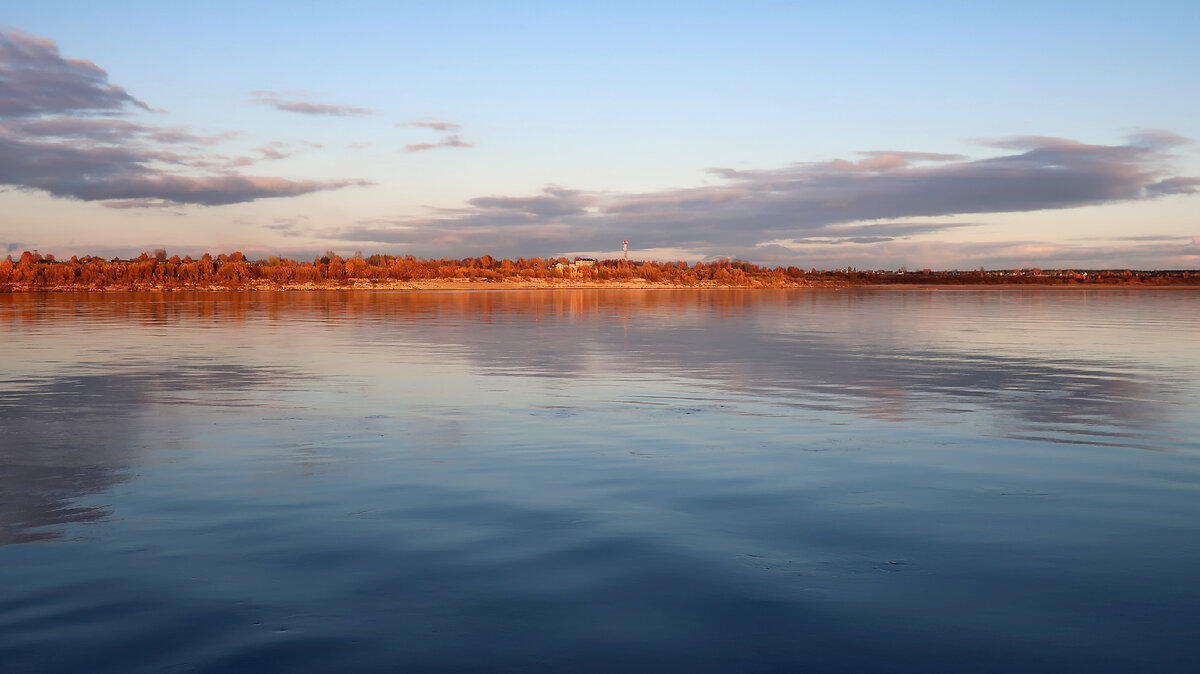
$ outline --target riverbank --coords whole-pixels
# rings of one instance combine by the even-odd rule
[[[0,292],[46,291],[50,292],[132,290],[164,291],[187,290],[320,290],[367,289],[417,291],[422,290],[608,288],[840,288],[866,286],[877,287],[1087,287],[1200,286],[1200,270],[1042,270],[1038,269],[957,271],[857,270],[804,270],[793,266],[769,268],[743,261],[724,259],[698,263],[649,261],[521,258],[501,261],[488,256],[458,259],[423,259],[382,255],[345,259],[332,255],[305,262],[273,257],[263,260],[248,260],[239,252],[196,258],[145,254],[135,259],[104,259],[90,256],[62,261],[27,251],[18,260],[0,259]]]
[[[1078,290],[1129,289],[1200,289],[1200,283],[1157,284],[1134,282],[1068,283],[1056,282],[986,283],[889,283],[851,282],[840,279],[821,278],[795,282],[734,284],[711,282],[684,284],[638,279],[614,281],[593,281],[562,279],[512,279],[485,281],[466,279],[386,280],[357,279],[334,282],[329,281],[296,283],[248,282],[237,284],[154,284],[59,285],[7,284],[0,287],[0,293],[44,293],[181,292],[227,292],[231,291],[272,292],[387,291],[427,292],[446,291],[565,290],[666,290],[849,289],[948,291],[980,290]]]

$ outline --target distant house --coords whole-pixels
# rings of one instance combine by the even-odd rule
[[[580,276],[583,270],[589,268],[595,268],[597,265],[597,259],[589,258],[576,257],[572,263],[557,262],[550,265],[550,269],[556,270],[565,275],[576,277]]]

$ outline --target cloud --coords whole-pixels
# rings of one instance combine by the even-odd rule
[[[821,236],[807,236],[792,238],[787,242],[793,246],[801,244],[824,243],[835,245],[850,243],[855,244],[876,243],[892,241],[899,238],[908,238],[915,235],[947,231],[953,229],[978,226],[978,223],[879,223],[867,225],[851,226],[835,225],[821,229]]]
[[[291,238],[298,237],[303,235],[303,230],[307,225],[310,219],[309,216],[300,215],[290,218],[276,218],[272,224],[264,225],[264,228],[278,232],[282,236]]]
[[[1176,194],[1192,194],[1200,191],[1200,178],[1177,177],[1162,180],[1147,186],[1146,189],[1153,194],[1161,194],[1165,195]]]
[[[1062,209],[1193,193],[1200,189],[1200,179],[1170,175],[1171,156],[1162,148],[1184,141],[1171,133],[1157,132],[1114,145],[1088,144],[1069,139],[1029,136],[991,141],[989,146],[1009,151],[979,159],[933,152],[873,151],[858,153],[861,159],[795,163],[783,167],[751,170],[711,169],[721,180],[713,185],[639,193],[601,193],[551,187],[534,196],[483,196],[468,200],[463,208],[434,211],[427,217],[368,222],[326,234],[345,241],[410,244],[423,254],[453,254],[464,245],[498,254],[528,255],[533,251],[614,251],[624,238],[635,239],[638,249],[692,250],[707,256],[743,254],[749,259],[763,246],[774,245],[790,249],[794,257],[811,243],[833,246],[899,246],[901,239],[970,225],[962,222],[897,222],[911,219]]]
[[[108,208],[121,210],[140,209],[159,209],[176,208],[180,205],[176,202],[153,198],[140,198],[136,199],[113,200],[103,202],[102,205]]]
[[[0,117],[14,117],[47,114],[100,114],[120,112],[128,106],[149,110],[149,106],[120,87],[108,83],[106,71],[87,60],[63,58],[53,40],[34,36],[15,29],[0,29]]]
[[[214,206],[253,201],[264,198],[298,196],[318,191],[331,190],[354,186],[367,186],[374,183],[364,180],[294,181],[276,177],[243,176],[239,175],[195,177],[162,175],[158,176],[135,176],[111,179],[102,184],[79,186],[75,189],[61,193],[50,192],[56,196],[67,196],[89,201],[99,201],[113,199],[159,199],[176,203]]]
[[[814,267],[820,269],[845,267],[848,259],[854,260],[850,264],[861,269],[933,268],[938,269],[976,269],[982,266],[991,269],[1043,268],[1104,269],[1108,268],[1153,269],[1194,269],[1200,266],[1200,248],[1192,241],[1175,240],[1170,242],[1156,242],[1143,245],[1084,245],[1051,243],[1036,241],[947,242],[941,241],[895,241],[854,247],[852,258],[848,258],[846,248],[837,244],[821,245],[807,245],[799,249],[783,248],[768,256],[755,249],[738,250],[734,254],[745,259],[754,259],[773,264],[796,264],[805,268]]]
[[[114,143],[127,141],[132,138],[146,133],[151,128],[134,122],[105,118],[55,117],[16,121],[5,124],[6,130],[10,133],[28,137],[36,137],[66,139],[84,139],[100,142]]]
[[[137,203],[128,200],[163,200],[178,204],[221,205],[274,197],[291,197],[317,191],[372,184],[363,180],[294,181],[281,178],[232,174],[212,175],[189,175],[183,172],[190,168],[214,163],[211,159],[177,151],[168,145],[148,143],[147,133],[122,126],[111,128],[96,126],[93,134],[70,138],[34,139],[15,133],[6,125],[0,124],[0,184],[44,191],[54,196],[89,201],[122,200],[124,208]],[[113,137],[120,137],[122,142],[113,142]]]
[[[268,105],[279,110],[309,115],[337,116],[364,115],[374,114],[372,109],[341,104],[325,104],[284,98],[282,93],[268,90],[259,90],[250,92],[251,102]]]
[[[418,143],[406,145],[405,151],[411,153],[431,150],[444,147],[455,147],[466,148],[473,147],[476,143],[462,140],[458,134],[449,134],[442,137],[440,141],[433,143]],[[399,123],[395,126],[427,128],[440,131],[455,131],[461,129],[461,125],[453,122],[434,120],[422,120],[406,123]]]
[[[641,222],[669,223],[672,228],[702,233],[713,242],[723,242],[731,230],[772,239],[839,224],[883,219],[1044,210],[1150,198],[1167,190],[1184,190],[1190,182],[1160,182],[1168,157],[1156,151],[1131,145],[1089,145],[1064,139],[1026,137],[1001,142],[1003,146],[1024,151],[985,159],[945,161],[933,165],[883,164],[865,166],[848,162],[801,163],[781,168],[755,171],[722,170],[726,185],[623,196],[610,201],[604,210],[611,217],[621,216]]]
[[[402,123],[398,123],[397,126],[406,127],[412,127],[427,128],[439,131],[456,131],[462,128],[460,124],[446,121],[430,120],[425,120]]]
[[[953,161],[967,159],[964,155],[927,152],[895,151],[864,151],[857,154],[869,157],[889,156],[904,159],[906,163],[911,162],[925,161],[938,162]]]
[[[286,143],[275,141],[254,149],[254,151],[260,153],[263,159],[282,159],[290,157],[294,152],[290,151]]]
[[[1169,131],[1161,130],[1141,130],[1129,136],[1129,140],[1132,145],[1158,150],[1163,150],[1190,144],[1192,140]]]
[[[507,213],[538,217],[561,217],[585,214],[585,208],[594,203],[594,199],[577,190],[570,190],[552,186],[544,189],[543,196],[527,197],[480,197],[471,199],[467,202],[475,208],[496,213]]]
[[[464,141],[457,135],[447,135],[438,142],[434,143],[428,143],[410,144],[405,146],[405,152],[414,152],[425,151],[443,147],[459,147],[466,148],[473,147],[476,143]]]
[[[225,156],[211,152],[211,147],[238,134],[197,135],[182,127],[164,127],[121,118],[132,111],[149,109],[145,103],[129,95],[123,88],[108,83],[105,71],[88,61],[62,58],[53,40],[31,36],[20,31],[0,30],[0,184],[41,191],[57,197],[106,202],[112,208],[152,208],[184,204],[221,205],[274,197],[291,197],[318,191],[371,184],[363,180],[295,180],[266,176],[247,176],[234,173],[229,168],[253,163],[253,158]],[[295,150],[278,141],[256,149],[263,158],[283,159]],[[215,176],[195,173],[220,169]]]
[[[302,150],[295,147],[299,144],[302,148],[317,149],[324,147],[320,144],[306,141],[299,143],[291,143],[283,141],[272,141],[251,150],[260,154],[261,159],[268,160],[277,160],[289,158]],[[239,160],[244,160],[248,158],[239,158]],[[250,162],[255,161],[250,157]]]
[[[1177,242],[1186,239],[1190,241],[1191,239],[1187,237],[1182,237],[1178,235],[1140,235],[1136,236],[1110,237],[1111,240],[1128,241],[1157,242]],[[1085,240],[1090,241],[1095,240],[1090,238]]]

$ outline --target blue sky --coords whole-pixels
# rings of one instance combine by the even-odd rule
[[[124,255],[161,247],[180,254],[227,251],[309,257],[326,249],[439,256],[616,256],[628,238],[633,257],[694,260],[725,256],[818,268],[1200,267],[1200,126],[1194,33],[1200,14],[1197,2],[1101,3],[700,3],[221,3],[60,3],[6,3],[0,20],[0,245],[12,251]]]

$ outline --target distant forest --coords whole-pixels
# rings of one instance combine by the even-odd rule
[[[168,256],[162,249],[131,259],[107,259],[89,256],[58,260],[53,256],[26,251],[15,261],[11,255],[0,261],[0,290],[43,289],[138,289],[333,287],[390,286],[411,282],[527,283],[550,285],[565,283],[643,283],[682,286],[787,287],[883,284],[1029,284],[1052,285],[1101,284],[1200,285],[1200,271],[1066,270],[1029,269],[960,271],[906,270],[805,270],[795,267],[766,267],[738,260],[720,260],[690,264],[683,262],[538,258],[496,259],[488,255],[459,259],[423,259],[412,256],[379,255],[343,257],[330,253],[306,262],[276,257],[250,261],[241,252],[193,257]]]

